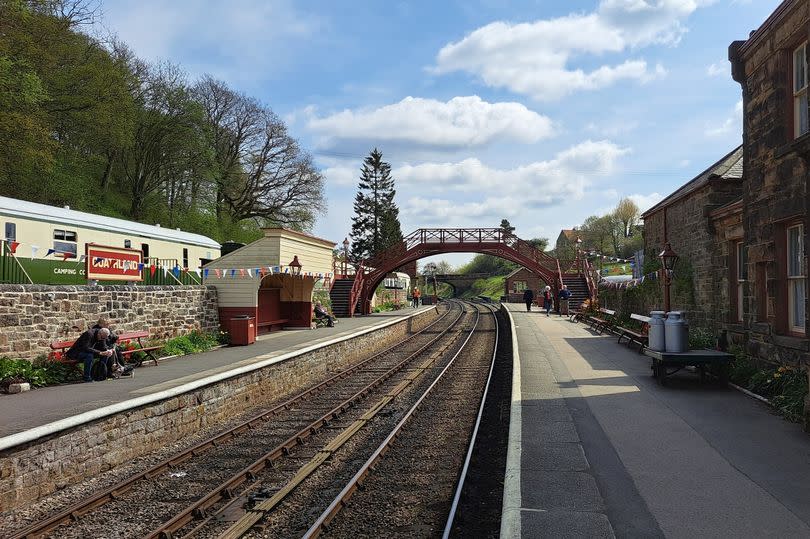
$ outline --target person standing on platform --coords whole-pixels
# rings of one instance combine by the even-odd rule
[[[531,306],[534,300],[534,294],[532,290],[527,288],[524,292],[523,298],[525,305],[526,303],[527,312],[531,312]]]
[[[570,289],[569,291],[566,285],[563,285],[559,293],[559,316],[569,316],[569,302],[571,295]]]
[[[414,287],[413,291],[412,292],[412,299],[413,307],[415,308],[419,307],[420,300],[421,296],[421,291],[417,288],[419,287]]]
[[[547,313],[547,317],[550,316],[550,311],[553,305],[553,296],[551,291],[551,287],[547,285],[543,292],[543,306]]]

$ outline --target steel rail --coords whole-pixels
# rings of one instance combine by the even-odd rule
[[[476,310],[479,315],[476,322],[475,326],[459,349],[430,385],[369,458],[303,536],[303,539],[308,539],[318,537],[321,531],[325,530],[330,522],[348,502],[352,495],[361,485],[364,478],[369,474],[376,463],[390,448],[393,442],[401,433],[403,428],[409,421],[426,398],[433,390],[452,366],[463,351],[475,332],[480,318],[480,311]]]
[[[13,535],[8,539],[32,539],[44,535],[63,524],[76,521],[83,516],[103,505],[119,498],[139,481],[152,478],[198,455],[207,449],[221,444],[257,426],[308,397],[351,375],[370,363],[386,355],[394,348],[406,344],[429,330],[449,316],[453,309],[449,309],[437,319],[421,330],[363,361],[336,374],[324,381],[292,397],[270,409],[256,415],[239,424],[198,443],[156,464],[144,471],[133,475],[107,488],[85,500],[78,502],[55,514],[29,526]],[[431,341],[431,343],[438,339],[442,334]]]
[[[144,536],[147,539],[170,539],[176,531],[181,529],[197,518],[205,518],[207,510],[224,499],[234,497],[233,489],[248,480],[254,480],[257,474],[265,468],[286,455],[295,447],[303,444],[306,438],[350,408],[352,404],[366,397],[368,393],[408,365],[415,358],[431,347],[454,327],[465,316],[463,307],[452,325],[442,331],[433,339],[388,370],[334,408],[308,425],[249,465],[233,475],[208,493]]]
[[[500,328],[498,322],[495,308],[487,306],[492,312],[495,319],[495,340],[491,362],[489,371],[475,423],[470,440],[468,449],[454,496],[453,500],[443,533],[442,539],[448,539],[450,535],[457,511],[476,441],[488,394],[489,387],[491,382],[498,350]]]

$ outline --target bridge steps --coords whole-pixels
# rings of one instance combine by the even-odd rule
[[[332,313],[337,317],[350,317],[350,296],[352,287],[354,283],[354,279],[337,279],[334,284],[330,292],[330,297],[332,309]]]
[[[571,292],[571,297],[569,301],[569,310],[579,310],[583,301],[589,298],[589,292],[587,282],[584,277],[576,276],[563,276],[563,282]]]

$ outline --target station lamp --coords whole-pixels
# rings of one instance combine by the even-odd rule
[[[664,303],[664,308],[665,312],[669,312],[671,308],[670,294],[671,276],[679,257],[672,249],[670,243],[667,242],[663,251],[658,256],[661,261],[663,269]]]
[[[291,273],[295,276],[296,276],[300,275],[302,267],[302,266],[298,259],[297,255],[295,255],[294,258],[288,265],[291,269]]]

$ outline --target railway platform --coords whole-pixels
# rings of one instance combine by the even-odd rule
[[[765,405],[734,390],[700,382],[695,375],[674,376],[666,387],[658,386],[651,374],[649,358],[617,343],[614,336],[601,336],[567,319],[524,311],[518,304],[508,304],[514,327],[514,381],[501,537],[810,537],[810,440],[798,425],[781,420]]]
[[[249,370],[259,364],[268,364],[370,332],[420,312],[434,308],[426,306],[415,309],[408,309],[343,319],[333,328],[273,332],[259,337],[254,345],[222,347],[203,353],[164,360],[157,367],[147,363],[135,370],[135,376],[101,382],[71,384],[42,388],[21,394],[0,396],[0,450],[43,437],[53,432],[75,427],[101,417],[105,410],[113,406],[119,411],[153,401],[184,388],[193,389]]]

